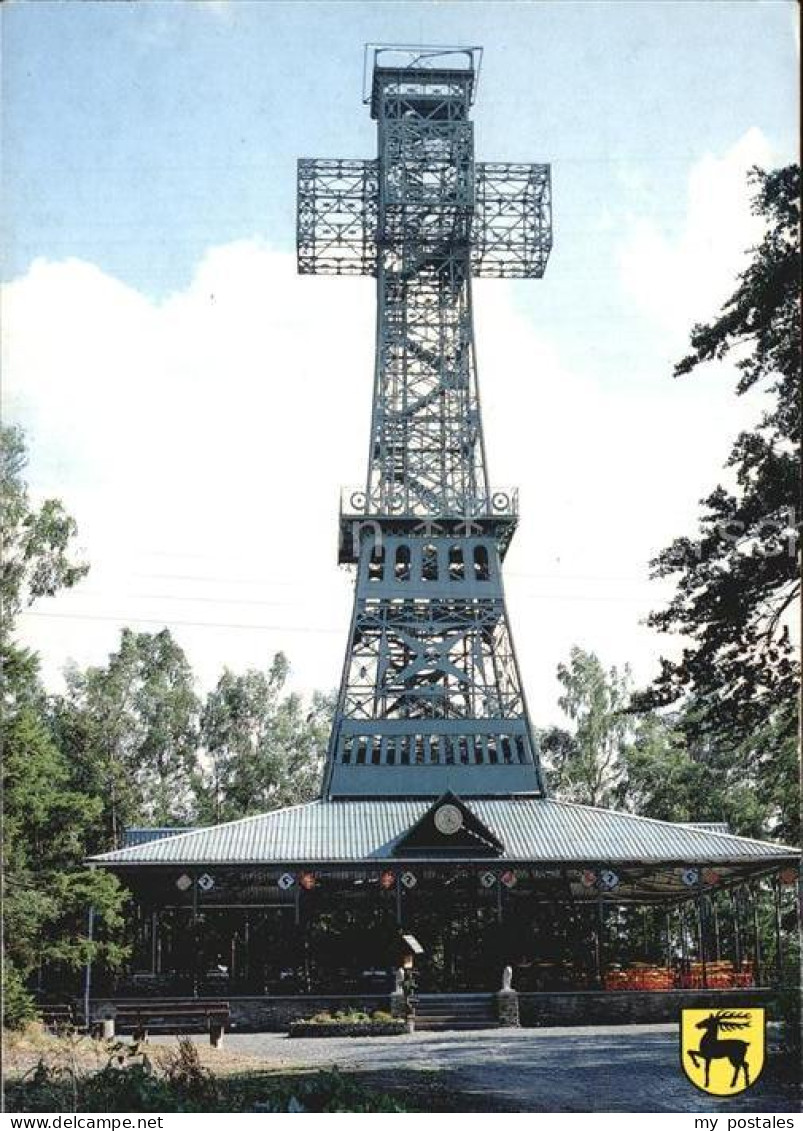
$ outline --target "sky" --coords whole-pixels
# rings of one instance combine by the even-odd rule
[[[797,7],[793,0],[550,2],[407,0],[402,3],[144,0],[138,3],[14,0],[2,5],[3,415],[27,430],[31,497],[59,496],[76,519],[90,574],[77,588],[34,605],[20,620],[20,636],[40,653],[46,683],[57,691],[65,663],[103,663],[125,624],[147,632],[167,626],[185,649],[203,691],[228,667],[266,667],[278,649],[289,655],[296,689],[333,688],[340,677],[352,598],[352,576],[335,562],[339,486],[364,480],[373,367],[375,286],[371,279],[299,278],[295,272],[295,164],[298,157],[372,157],[376,128],[362,102],[363,44],[371,42],[483,46],[475,119],[477,159],[551,162],[556,243],[543,281],[478,281],[474,293],[480,381],[491,482],[520,487],[521,520],[505,563],[509,614],[534,723],[561,722],[556,668],[577,644],[646,683],[681,642],[656,634],[643,621],[671,595],[672,584],[649,580],[649,560],[676,536],[694,532],[699,500],[720,481],[733,438],[761,412],[761,397],[736,398],[731,366],[719,363],[676,381],[671,368],[686,350],[691,326],[716,314],[762,229],[750,210],[747,170],[797,160]]]

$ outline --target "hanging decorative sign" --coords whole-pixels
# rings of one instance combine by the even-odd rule
[[[798,872],[793,866],[782,870],[779,876],[781,883],[788,886],[797,884],[798,878]]]
[[[202,892],[206,893],[212,890],[215,885],[215,881],[213,877],[207,873],[204,873],[198,878],[197,883],[198,887]]]
[[[411,871],[404,871],[401,875],[400,879],[403,886],[409,890],[415,887],[418,881],[416,876]]]
[[[302,872],[299,878],[299,882],[302,888],[306,890],[311,890],[316,886],[317,880],[314,874],[310,872]]]
[[[512,888],[516,885],[517,881],[516,873],[510,870],[507,870],[501,874],[500,879],[502,883],[508,888]]]
[[[589,888],[594,887],[597,881],[597,876],[595,872],[590,870],[584,870],[581,874],[580,879],[582,886]]]
[[[681,877],[684,884],[690,888],[699,884],[700,876],[699,868],[687,868],[683,870]]]
[[[719,873],[712,869],[705,869],[702,874],[703,882],[708,885],[715,885],[719,883],[720,877]]]
[[[620,880],[618,874],[613,871],[608,869],[603,869],[599,875],[599,887],[603,890],[614,890],[619,884]]]
[[[484,888],[489,889],[495,885],[497,880],[495,873],[487,871],[480,874],[480,883]]]
[[[192,885],[192,879],[186,874],[182,874],[176,879],[175,885],[179,891],[184,892],[188,890]]]
[[[389,890],[395,886],[396,880],[395,874],[391,871],[385,871],[380,874],[379,882],[382,889]]]
[[[292,888],[295,883],[295,876],[290,873],[283,873],[278,880],[278,885],[281,890],[286,891]]]

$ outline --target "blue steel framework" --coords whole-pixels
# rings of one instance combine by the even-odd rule
[[[472,317],[471,276],[541,277],[551,248],[550,174],[546,165],[476,163],[470,110],[479,68],[480,49],[373,48],[370,103],[379,138],[376,160],[300,160],[298,188],[298,264],[301,274],[371,274],[377,278],[376,366],[366,488],[347,493],[340,520],[340,560],[357,566],[355,604],[324,782],[324,797],[386,796],[437,797],[450,788],[464,796],[544,795],[544,785],[505,608],[500,564],[517,522],[516,493],[490,490],[483,438]]]

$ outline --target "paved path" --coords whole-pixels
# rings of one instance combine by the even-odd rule
[[[472,1111],[471,1096],[477,1096],[480,1110],[489,1110],[488,1098],[494,1096],[503,1111],[526,1111],[765,1112],[798,1111],[792,1090],[775,1080],[769,1067],[756,1087],[734,1099],[718,1100],[697,1091],[679,1069],[676,1025],[643,1025],[426,1033],[385,1038],[290,1039],[281,1034],[231,1034],[226,1036],[227,1051],[257,1057],[271,1067],[339,1067],[387,1077],[400,1069],[418,1071],[466,1098],[465,1111]]]

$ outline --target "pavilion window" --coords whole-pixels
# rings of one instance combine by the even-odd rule
[[[372,744],[371,761],[373,765],[379,765],[381,761],[381,736],[375,735],[372,740]]]
[[[400,764],[409,765],[410,763],[410,735],[404,735],[401,739]]]
[[[518,756],[518,760],[521,764],[525,764],[527,760],[526,753],[526,744],[523,736],[519,735],[515,739]]]
[[[512,761],[512,755],[511,751],[510,740],[508,736],[502,736],[501,741],[501,747],[504,764],[509,765]]]
[[[482,764],[484,760],[484,753],[483,749],[482,736],[478,735],[474,735],[474,760],[476,764]]]
[[[343,764],[350,764],[352,756],[353,738],[351,735],[344,738],[342,746],[342,752],[341,759]]]
[[[366,763],[367,743],[365,737],[359,737],[357,747],[356,763],[362,765]]]
[[[388,736],[386,743],[386,764],[391,765],[395,765],[396,761],[396,739],[392,736]]]
[[[395,561],[395,575],[397,580],[402,581],[408,581],[410,578],[410,565],[411,559],[409,546],[405,545],[400,545],[396,548]]]
[[[498,764],[498,760],[496,739],[491,737],[488,741],[488,756],[489,764],[495,765]]]

